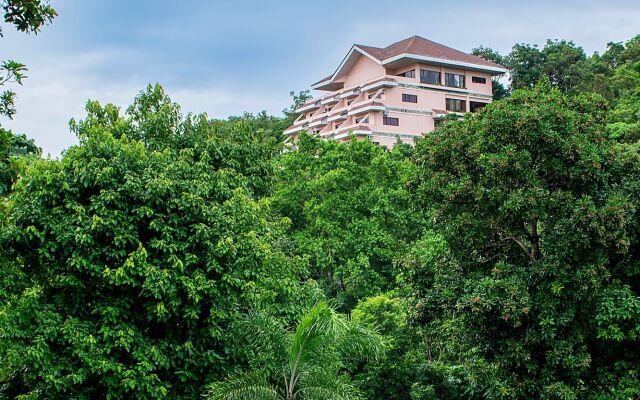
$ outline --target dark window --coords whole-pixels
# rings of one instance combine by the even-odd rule
[[[445,85],[451,87],[456,87],[461,88],[465,87],[465,79],[464,75],[446,73],[445,76]]]
[[[409,94],[402,94],[402,101],[405,102],[416,103],[418,102],[417,97],[417,95]]]
[[[399,126],[399,119],[397,118],[385,116],[383,116],[383,124],[386,125],[395,126]]]
[[[472,82],[475,83],[486,84],[486,79],[487,78],[483,77],[472,76]]]
[[[466,110],[466,101],[464,100],[446,98],[446,109],[447,111],[458,112],[465,112]]]
[[[441,84],[440,76],[440,72],[436,71],[427,70],[421,69],[420,72],[420,81],[421,83],[425,83],[439,85]]]
[[[470,101],[469,104],[469,108],[470,112],[475,112],[481,109],[487,105],[487,103]]]
[[[397,75],[398,76],[411,78],[415,78],[415,70],[408,70],[410,71],[406,71]]]

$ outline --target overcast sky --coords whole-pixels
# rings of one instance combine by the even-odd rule
[[[37,36],[20,34],[5,26],[5,37],[0,39],[1,59],[13,59],[27,64],[30,74],[23,87],[18,87],[17,114],[12,121],[1,119],[2,126],[35,138],[46,154],[56,157],[76,140],[68,129],[69,118],[82,118],[85,102],[89,99],[110,102],[126,108],[134,96],[149,83],[161,82],[173,99],[182,105],[185,112],[203,112],[217,118],[264,110],[277,115],[290,104],[289,92],[302,90],[332,72],[354,42],[381,47],[416,34],[464,51],[484,44],[506,54],[513,44],[521,42],[543,44],[547,38],[563,38],[573,40],[588,52],[603,51],[608,41],[624,41],[640,32],[640,4],[638,0],[582,1],[471,1],[441,2],[404,0],[400,2],[369,0],[282,1],[272,0],[166,1],[162,0],[51,0],[60,15]]]

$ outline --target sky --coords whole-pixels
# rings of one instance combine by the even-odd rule
[[[354,43],[383,47],[413,35],[419,35],[463,51],[484,45],[506,54],[515,43],[545,44],[546,39],[568,39],[583,47],[588,53],[605,51],[607,42],[624,41],[640,33],[640,2],[632,0],[476,1],[458,0],[454,2],[430,1],[326,0],[319,2],[279,0],[181,0],[50,0],[59,16],[36,36],[19,33],[5,25],[0,43],[1,60],[12,59],[26,64],[29,71],[23,86],[12,87],[18,94],[16,105],[18,111],[13,120],[0,119],[2,127],[33,137],[46,155],[56,158],[77,140],[68,128],[69,119],[82,119],[87,99],[116,104],[124,110],[148,83],[161,83],[174,102],[181,104],[184,112],[206,113],[211,119],[264,110],[277,116],[292,102],[288,92],[308,89],[310,84],[332,73]]]

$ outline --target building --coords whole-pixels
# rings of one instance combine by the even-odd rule
[[[398,138],[407,143],[413,143],[413,139],[434,130],[439,120],[451,113],[459,114],[476,111],[492,101],[492,76],[505,73],[506,69],[502,66],[478,57],[453,49],[418,36],[414,36],[383,48],[354,45],[332,75],[312,85],[313,89],[328,93],[308,101],[296,110],[301,114],[284,133],[295,139],[301,131],[308,131],[324,138],[345,141],[352,135],[360,138],[368,137],[374,142],[391,148]]]

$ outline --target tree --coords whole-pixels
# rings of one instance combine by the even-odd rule
[[[293,102],[291,106],[283,110],[283,113],[288,124],[285,129],[293,123],[293,121],[300,115],[296,111],[300,106],[312,98],[308,90],[304,90],[306,91],[301,91],[297,94],[293,91],[290,92]]]
[[[15,185],[9,201],[8,217],[0,232],[0,398],[148,398],[192,399],[200,395],[204,384],[225,376],[249,357],[243,345],[234,346],[228,327],[246,311],[270,306],[278,317],[289,320],[297,316],[307,298],[317,298],[313,283],[303,284],[307,269],[305,260],[287,255],[281,245],[289,221],[273,216],[261,194],[269,178],[275,140],[250,131],[239,122],[225,127],[214,126],[203,116],[183,116],[158,85],[140,94],[125,116],[114,106],[88,102],[86,119],[71,124],[81,143],[68,149],[59,160],[36,160]]]
[[[354,321],[376,327],[386,343],[386,350],[383,356],[375,363],[353,363],[349,369],[354,383],[366,399],[385,399],[410,400],[412,383],[416,380],[416,372],[418,368],[424,361],[424,355],[420,340],[420,332],[411,325],[409,311],[405,299],[401,298],[399,293],[389,293],[368,298],[360,302],[352,312],[352,317]]]
[[[359,300],[385,292],[393,288],[398,270],[394,261],[420,232],[423,222],[420,214],[410,209],[408,193],[405,187],[413,168],[409,158],[411,147],[397,144],[392,151],[387,151],[368,140],[354,141],[344,144],[301,134],[295,150],[287,152],[277,159],[278,177],[274,194],[271,199],[274,210],[291,219],[291,236],[296,253],[309,259],[313,278],[321,284],[328,297],[335,298],[342,310],[351,310]]]
[[[544,62],[541,68],[541,76],[546,76],[553,85],[558,87],[563,92],[570,92],[584,80],[588,79],[590,71],[589,72],[585,51],[580,47],[575,45],[572,41],[560,40],[552,41],[548,40],[542,51],[544,58]]]
[[[617,144],[603,135],[607,104],[601,97],[591,94],[570,97],[542,82],[533,90],[520,90],[461,121],[446,125],[421,141],[416,150],[417,173],[411,184],[418,205],[429,210],[435,235],[442,239],[422,242],[439,250],[416,253],[408,265],[420,266],[411,276],[416,297],[413,310],[434,343],[434,357],[456,367],[457,377],[469,383],[466,398],[612,399],[637,397],[640,392],[638,381],[640,319],[637,310],[640,300],[640,273],[637,248],[638,229],[637,204],[639,155],[636,147]]]
[[[544,62],[544,55],[536,45],[522,44],[516,44],[505,58],[505,64],[509,70],[512,90],[523,88],[532,88],[538,81],[542,74],[542,66]]]
[[[39,157],[42,151],[37,147],[32,139],[28,139],[25,135],[15,135],[10,131],[0,128],[0,196],[4,196],[10,191],[12,186],[19,174],[25,167],[24,162],[25,158]]]
[[[57,15],[56,11],[49,5],[47,0],[1,0],[0,7],[4,13],[4,21],[13,25],[20,32],[37,34],[41,28],[52,21]],[[0,67],[0,87],[10,83],[16,83],[21,85],[27,70],[24,64],[11,60],[5,60]],[[0,114],[11,118],[16,112],[14,105],[15,97],[15,91],[8,89],[0,94]],[[0,38],[2,35],[2,27],[0,27]]]
[[[359,398],[357,391],[343,372],[344,359],[376,358],[383,352],[383,342],[375,331],[367,326],[348,319],[337,313],[324,302],[320,302],[301,317],[293,331],[288,331],[267,315],[256,313],[249,315],[241,326],[241,331],[246,332],[246,345],[254,347],[255,354],[260,355],[261,363],[255,363],[253,371],[234,374],[226,380],[210,384],[206,398],[212,400],[242,400],[246,399],[263,400],[347,400]]]

